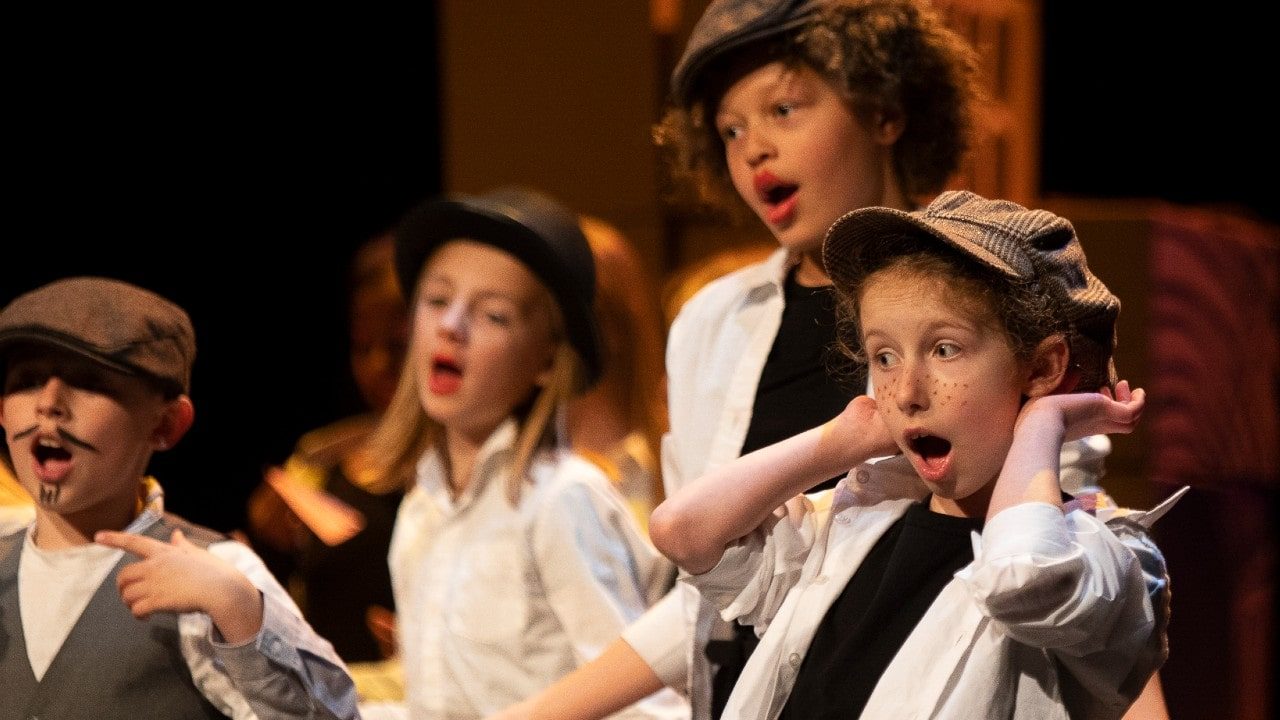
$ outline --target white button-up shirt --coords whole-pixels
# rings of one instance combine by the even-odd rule
[[[867,703],[864,718],[1120,718],[1164,658],[1168,588],[1163,559],[1145,529],[1172,503],[1149,514],[1135,513],[1107,523],[1081,510],[1066,512],[1044,502],[1012,506],[988,521],[981,535],[973,534],[975,558],[943,590],[889,664]],[[875,542],[926,490],[906,460],[898,458],[859,467],[831,491],[794,499],[793,514],[740,540],[708,573],[688,578],[727,620],[740,619],[763,634],[726,707],[723,720],[778,718],[816,630]]]
[[[688,483],[737,457],[750,426],[758,383],[782,320],[785,277],[792,264],[781,248],[763,262],[745,267],[709,283],[684,305],[672,326],[668,340],[666,363],[668,377],[670,428],[662,443],[663,478],[668,498]],[[713,635],[728,635],[728,628],[691,585],[681,583],[625,632],[622,636],[668,686],[687,691],[695,720],[709,719],[711,666],[703,650]],[[1065,445],[1061,465],[1063,486],[1069,490],[1095,486],[1111,444],[1104,435]]]
[[[509,504],[505,489],[517,431],[514,421],[507,421],[482,445],[471,482],[458,498],[451,497],[446,473],[437,451],[428,451],[418,465],[416,482],[400,506],[389,553],[410,716],[420,719],[480,718],[528,697],[599,654],[664,591],[672,570],[638,529],[621,497],[597,467],[571,453],[547,452],[534,459],[518,505]],[[650,717],[643,703],[632,710],[630,717]]]

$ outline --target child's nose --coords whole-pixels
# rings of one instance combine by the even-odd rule
[[[463,301],[454,301],[448,305],[441,317],[440,324],[440,330],[449,336],[458,339],[465,337],[467,324],[467,309]]]
[[[746,157],[748,164],[754,167],[766,160],[775,157],[777,153],[776,147],[768,133],[758,126],[746,131],[745,148]]]
[[[908,363],[901,375],[901,381],[897,389],[896,401],[900,410],[908,416],[930,408],[929,390],[931,382],[928,370],[922,364]]]
[[[67,412],[65,401],[66,384],[57,376],[50,376],[45,382],[40,391],[37,401],[37,413],[43,416],[54,418],[63,418]]]

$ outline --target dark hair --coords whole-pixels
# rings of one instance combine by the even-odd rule
[[[866,269],[852,285],[836,286],[837,306],[837,348],[845,355],[861,365],[868,361],[862,344],[859,317],[861,296],[869,279],[878,272],[890,269],[904,269],[925,277],[936,278],[961,289],[963,294],[993,311],[1016,357],[1023,362],[1030,361],[1041,341],[1056,333],[1066,334],[1069,328],[1063,308],[1039,282],[1011,278],[976,262],[930,238],[904,237],[903,252],[883,257]]]
[[[940,191],[970,148],[974,122],[974,105],[978,95],[976,54],[964,39],[949,28],[927,7],[911,0],[841,0],[824,9],[796,31],[737,48],[712,61],[695,81],[691,105],[671,108],[654,130],[655,141],[664,152],[676,194],[696,198],[703,206],[726,207],[737,199],[726,173],[723,144],[715,131],[714,116],[724,91],[744,74],[773,61],[811,68],[844,95],[852,111],[864,122],[880,115],[904,120],[904,129],[893,150],[893,161],[905,195],[916,200]]]

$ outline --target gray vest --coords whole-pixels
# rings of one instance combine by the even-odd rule
[[[155,718],[160,719],[225,718],[196,688],[180,649],[176,614],[158,612],[143,622],[133,617],[119,596],[115,581],[121,567],[138,559],[127,553],[96,591],[40,681],[36,680],[29,663],[20,614],[17,576],[25,530],[0,539],[0,720],[99,720],[107,718]],[[143,534],[166,542],[175,527],[181,528],[191,542],[203,547],[223,537],[168,514]]]

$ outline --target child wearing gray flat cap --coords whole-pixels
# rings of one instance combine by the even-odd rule
[[[287,594],[248,547],[165,512],[160,484],[145,474],[152,453],[172,448],[191,426],[195,411],[188,395],[196,347],[192,325],[181,307],[142,288],[106,278],[78,277],[53,282],[21,296],[0,311],[0,420],[18,481],[35,502],[35,521],[21,531],[0,537],[0,639],[0,717],[358,718],[353,682],[329,643],[314,633]]]

